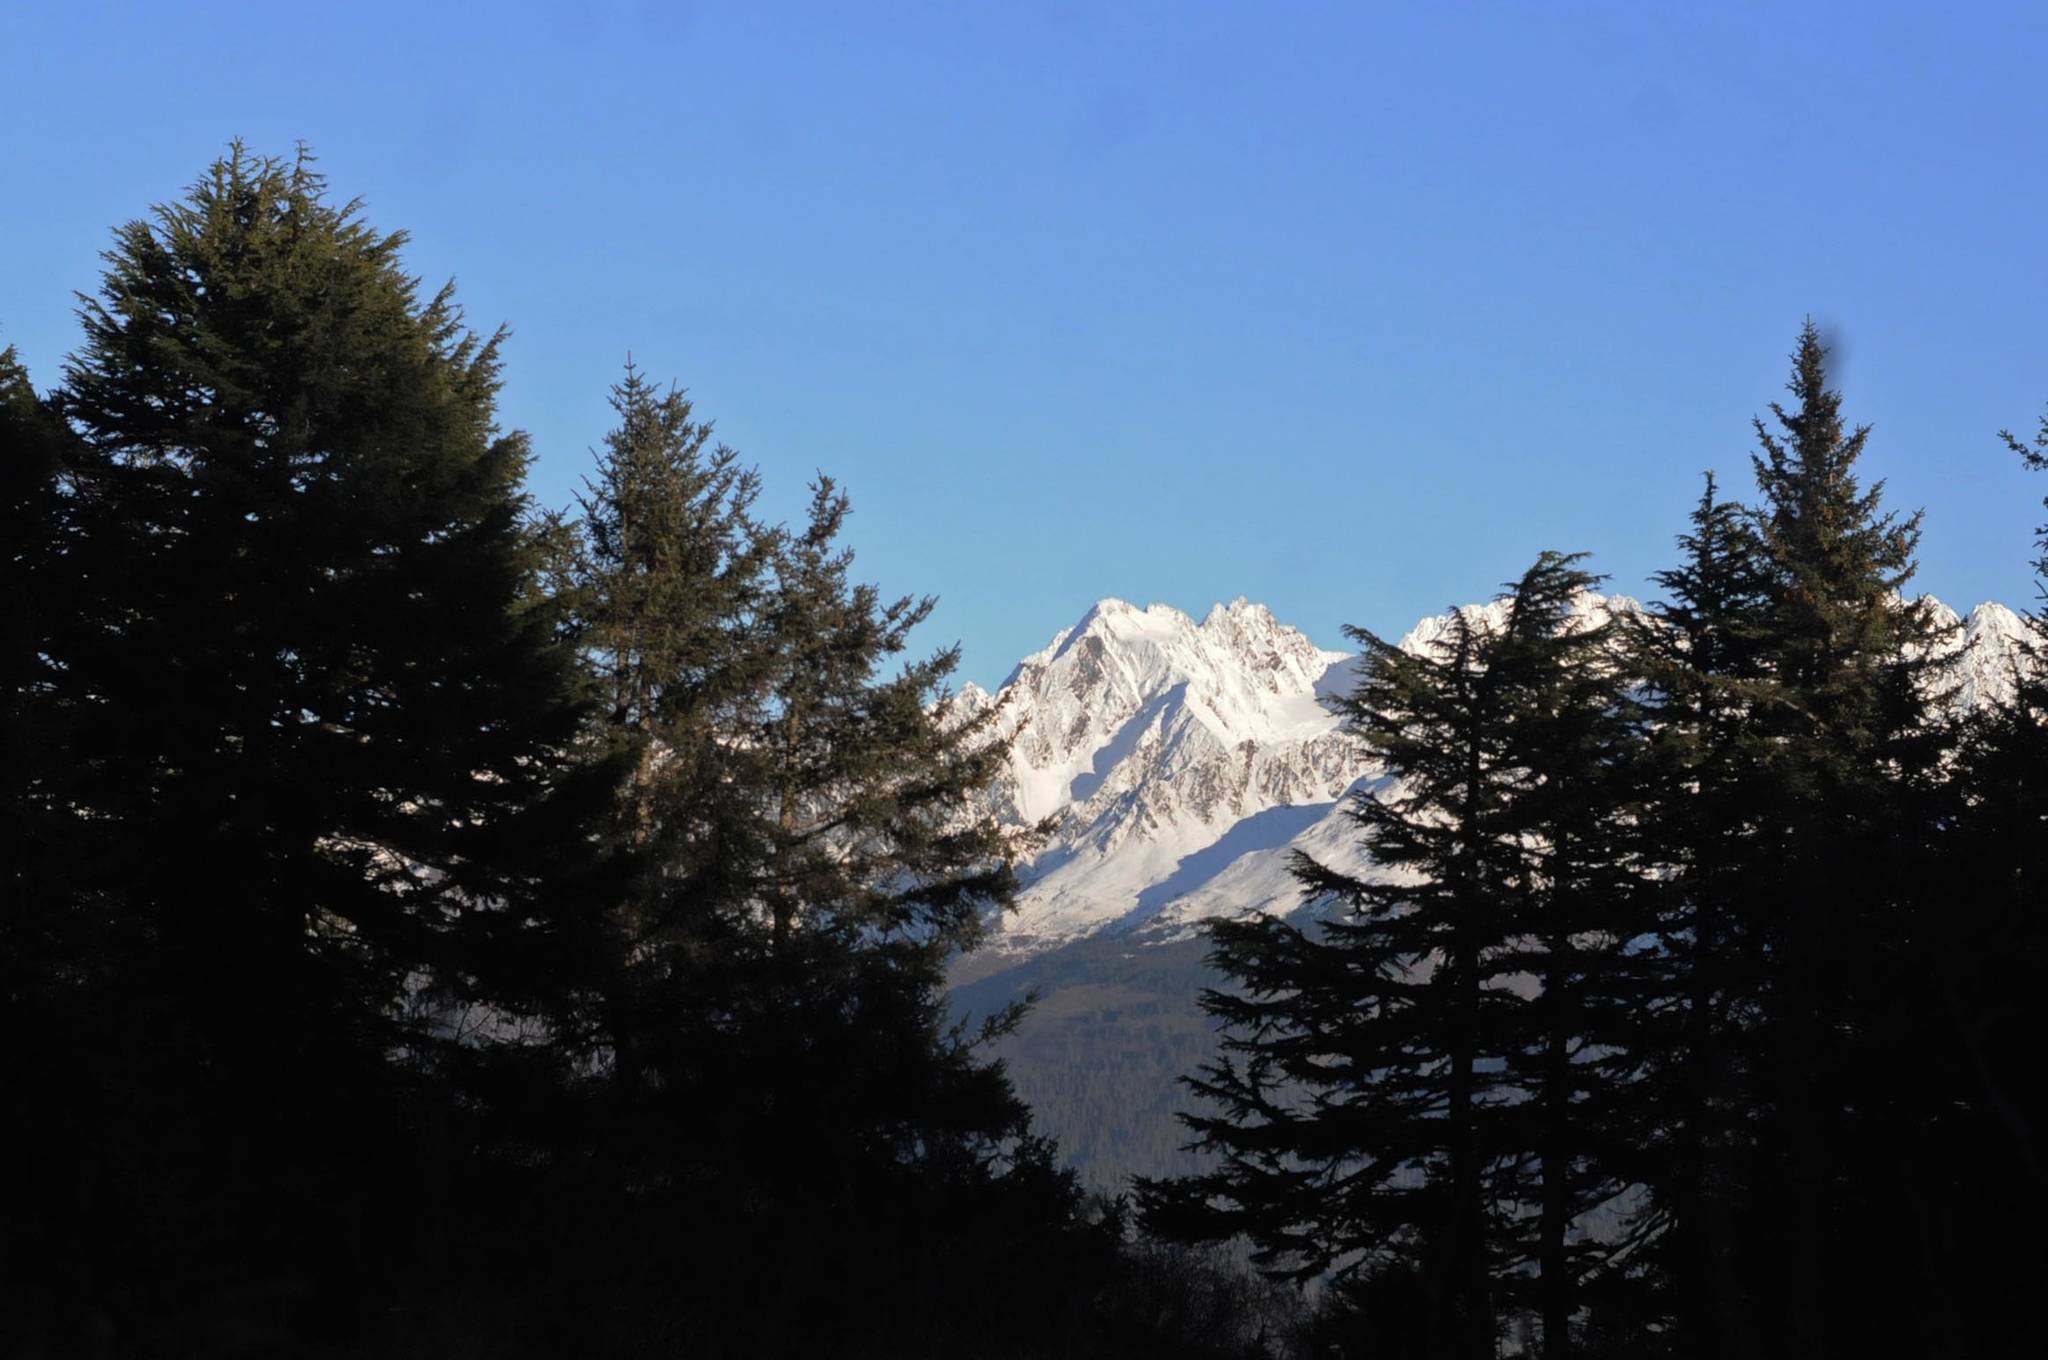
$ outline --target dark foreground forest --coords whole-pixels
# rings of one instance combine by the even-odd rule
[[[1360,880],[1301,859],[1305,915],[1214,924],[1216,1054],[1190,1073],[1188,1133],[1208,1169],[1109,1200],[1083,1192],[989,1053],[1017,1010],[957,1022],[946,974],[1014,898],[1021,842],[982,797],[1002,762],[995,709],[969,717],[948,705],[955,654],[908,651],[932,604],[860,585],[842,539],[847,497],[821,476],[801,523],[765,523],[756,476],[675,390],[627,369],[579,503],[545,511],[523,489],[530,450],[494,416],[504,334],[479,335],[312,166],[234,151],[179,200],[117,230],[76,351],[48,390],[0,358],[7,557],[0,1014],[0,1348],[21,1356],[1932,1356],[2032,1355],[2048,1268],[2038,986],[2048,964],[2048,685],[2026,670],[2008,700],[1956,717],[1940,628],[1910,593],[1918,528],[1855,474],[1867,432],[1845,420],[1813,328],[1797,337],[1790,398],[1758,423],[1753,502],[1707,486],[1646,617],[1592,622],[1570,606],[1598,581],[1579,556],[1547,553],[1509,588],[1500,626],[1463,614],[1439,643],[1410,653],[1359,632],[1366,659],[1342,714],[1397,781],[1354,805],[1379,875]],[[1986,452],[2048,466],[2048,420],[2038,434]]]

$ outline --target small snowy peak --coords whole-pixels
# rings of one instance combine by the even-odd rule
[[[2001,646],[2017,646],[2034,634],[2034,624],[2027,617],[1998,602],[1986,602],[1975,607],[1965,621],[1966,636],[1974,643],[1980,640],[1996,640]]]
[[[1246,597],[1240,596],[1228,603],[1215,603],[1205,617],[1202,625],[1205,630],[1233,624],[1240,620],[1247,620],[1269,627],[1277,627],[1277,621],[1266,606],[1249,601]]]
[[[1977,605],[1961,623],[1960,632],[1948,675],[1957,688],[1955,702],[1958,708],[1969,709],[2007,704],[2013,699],[2020,679],[2043,664],[2037,649],[2041,640],[2030,619],[1995,601]]]
[[[1113,597],[1105,597],[1090,607],[1077,623],[1057,633],[1047,647],[1024,658],[1019,670],[1040,669],[1055,663],[1076,647],[1091,638],[1106,645],[1113,642],[1164,642],[1193,627],[1192,620],[1174,607],[1156,603],[1143,608]]]
[[[1509,603],[1506,599],[1498,599],[1482,604],[1468,604],[1418,621],[1395,645],[1397,650],[1414,655],[1423,655],[1447,638],[1456,622],[1461,619],[1477,633],[1490,634],[1498,632],[1505,626]]]
[[[1506,627],[1513,604],[1512,598],[1503,596],[1481,604],[1465,605],[1419,621],[1396,645],[1398,650],[1419,655],[1448,637],[1455,619],[1461,618],[1480,635],[1496,635]],[[1585,628],[1645,613],[1641,603],[1628,595],[1604,595],[1590,591],[1581,591],[1573,597],[1570,607],[1570,617],[1573,628]]]
[[[1094,604],[1076,625],[1061,631],[1049,646],[1025,658],[1005,687],[1037,701],[1037,713],[1020,712],[1018,724],[1033,726],[1045,740],[1047,753],[1073,754],[1108,736],[1111,727],[1175,686],[1186,686],[1186,702],[1223,737],[1262,737],[1290,732],[1315,714],[1290,701],[1314,697],[1318,680],[1331,664],[1347,654],[1322,650],[1297,630],[1279,623],[1266,608],[1242,600],[1213,608],[1200,626],[1180,610],[1160,603],[1141,608],[1112,598]],[[1062,729],[1046,720],[1054,715],[1084,719]]]
[[[1939,630],[1953,629],[1962,625],[1964,617],[1937,597],[1927,594],[1919,597],[1913,602],[1924,608],[1933,627]],[[1889,598],[1895,606],[1900,602],[1901,596],[1893,593]]]
[[[2011,702],[2021,678],[2041,665],[2033,626],[2026,617],[1995,601],[1977,605],[1966,617],[1930,594],[1915,599],[1938,636],[1930,655],[1939,662],[1925,680],[1931,694],[1946,695],[1953,711],[1965,712]]]

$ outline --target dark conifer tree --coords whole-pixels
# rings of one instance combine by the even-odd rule
[[[1566,1353],[1583,1265],[1566,1245],[1566,1228],[1617,1188],[1591,1130],[1607,1103],[1599,1047],[1611,1044],[1612,970],[1628,935],[1615,921],[1627,897],[1592,826],[1619,785],[1624,685],[1600,628],[1575,628],[1568,616],[1573,596],[1593,583],[1570,559],[1547,554],[1512,591],[1502,623],[1460,610],[1441,636],[1412,653],[1353,629],[1366,654],[1359,684],[1340,706],[1349,727],[1384,760],[1389,779],[1357,794],[1351,810],[1379,872],[1361,879],[1300,858],[1296,871],[1309,894],[1342,907],[1315,932],[1265,916],[1213,924],[1214,963],[1235,985],[1203,994],[1203,1007],[1225,1024],[1221,1055],[1189,1087],[1216,1110],[1183,1119],[1221,1164],[1210,1174],[1140,1185],[1148,1225],[1164,1234],[1198,1238],[1251,1237],[1261,1266],[1302,1281],[1333,1273],[1362,1278],[1364,1346],[1411,1345],[1424,1355],[1494,1355],[1508,1276],[1533,1265],[1554,1353]],[[1533,1235],[1516,1222],[1534,1194]],[[1416,1313],[1396,1318],[1385,1310],[1406,1297]]]
[[[1609,1310],[1624,1302],[1623,1275],[1606,1267],[1619,1244],[1611,1232],[1586,1233],[1587,1215],[1616,1207],[1641,1169],[1627,1116],[1640,1054],[1635,1011],[1653,974],[1643,926],[1648,888],[1640,848],[1640,725],[1610,618],[1581,615],[1573,606],[1600,583],[1568,557],[1546,555],[1517,585],[1507,634],[1491,665],[1514,703],[1505,761],[1514,781],[1503,832],[1514,854],[1505,885],[1514,927],[1509,956],[1530,995],[1514,1012],[1516,1026],[1505,1069],[1517,1097],[1510,1143],[1523,1151],[1524,1197],[1535,1211],[1519,1218],[1521,1271],[1512,1276],[1539,1322],[1542,1354],[1554,1360],[1573,1354],[1592,1275],[1605,1274]]]
[[[1735,1358],[1756,1353],[1739,1226],[1755,1141],[1753,1115],[1761,1098],[1756,1047],[1763,928],[1754,911],[1770,868],[1756,852],[1758,810],[1753,786],[1769,750],[1756,715],[1774,694],[1762,658],[1770,585],[1760,543],[1740,506],[1720,498],[1711,474],[1680,545],[1685,561],[1653,578],[1666,594],[1627,630],[1632,667],[1640,679],[1647,731],[1641,857],[1662,869],[1647,920],[1654,922],[1659,947],[1635,1017],[1643,1062],[1638,1123],[1650,1196],[1644,1219],[1662,1237],[1659,1255],[1674,1286],[1669,1306],[1683,1354]]]
[[[78,815],[82,783],[73,730],[79,704],[63,680],[90,633],[92,616],[74,528],[77,517],[67,483],[73,446],[11,347],[0,351],[0,534],[6,578],[0,584],[0,666],[5,666],[0,718],[0,994],[0,1085],[11,1093],[0,1115],[0,1144],[11,1151],[0,1177],[0,1283],[14,1305],[0,1325],[0,1349],[28,1351],[66,1341],[59,1323],[86,1290],[79,1268],[89,1236],[61,1171],[90,1122],[80,1116],[95,1087],[90,1054],[76,1039],[82,1016],[118,1000],[82,980],[80,963],[106,944],[87,880],[108,849],[95,822]]]
[[[961,721],[944,688],[958,661],[957,647],[914,659],[885,675],[933,606],[931,598],[882,599],[876,588],[850,580],[851,553],[839,544],[849,502],[829,479],[815,483],[806,525],[783,538],[776,566],[775,593],[763,619],[776,670],[750,746],[763,762],[771,857],[757,892],[768,919],[771,994],[791,979],[801,992],[784,1017],[820,1002],[819,1033],[855,1037],[861,1008],[882,1006],[873,1037],[899,1032],[911,1047],[887,1058],[884,1070],[862,1070],[870,1056],[848,1050],[810,1073],[800,1083],[812,1099],[826,1093],[883,1125],[891,1121],[887,1101],[906,1100],[1005,1126],[994,1104],[961,1103],[969,1086],[990,1098],[998,1086],[970,1074],[980,1066],[931,1028],[943,1011],[943,965],[979,942],[984,924],[1012,900],[1016,887],[1012,841],[977,800],[1001,768],[1006,748],[993,739],[994,710]],[[906,1129],[896,1154],[914,1156],[913,1143],[930,1139],[932,1149],[975,1132],[971,1122],[946,1133],[941,1123]]]
[[[1941,890],[1928,902],[1941,927],[1927,936],[1913,1058],[1937,1112],[1929,1122],[1925,1176],[1930,1234],[1944,1254],[1941,1282],[1952,1296],[1949,1354],[2021,1355],[2033,1341],[2032,1299],[2036,1282],[2048,1275],[2048,1255],[2035,1228],[2048,1213],[2048,1099],[2037,1076],[2045,1029],[2035,997],[2048,957],[2048,622],[2038,610],[2025,619],[2026,632],[2008,696],[1963,719],[1945,841]],[[2005,433],[2007,446],[2035,470],[2048,470],[2048,417],[2031,444]],[[2036,576],[2041,599],[2048,602],[2048,524],[2037,537]]]
[[[1427,649],[1408,653],[1361,629],[1349,633],[1366,652],[1359,682],[1341,706],[1349,727],[1381,754],[1393,778],[1354,797],[1350,811],[1386,881],[1359,881],[1305,860],[1295,866],[1306,890],[1346,904],[1315,932],[1269,916],[1212,923],[1213,964],[1233,985],[1203,993],[1202,1007],[1225,1026],[1219,1057],[1188,1085],[1214,1112],[1182,1116],[1199,1144],[1220,1158],[1215,1171],[1176,1181],[1139,1184],[1148,1227],[1167,1236],[1224,1239],[1242,1233],[1255,1244],[1254,1262],[1303,1282],[1331,1273],[1413,1281],[1415,1318],[1363,1317],[1368,1335],[1417,1337],[1426,1355],[1491,1356],[1498,1338],[1494,1281],[1500,1253],[1495,1186],[1506,1174],[1502,1151],[1484,1126],[1497,1102],[1509,994],[1498,988],[1505,935],[1500,848],[1491,834],[1503,800],[1499,770],[1508,701],[1496,691],[1488,664],[1498,640],[1486,621],[1460,610]],[[1374,1291],[1391,1303],[1407,1291]]]
[[[55,695],[65,641],[79,610],[76,585],[64,579],[70,568],[70,516],[64,489],[66,440],[61,424],[34,388],[12,345],[0,351],[0,512],[5,518],[0,534],[6,552],[0,595],[10,602],[0,627],[0,647],[4,647],[4,717],[0,717],[0,765],[5,771],[4,801],[0,801],[0,833],[10,849],[4,869],[16,910],[42,911],[66,858],[78,847],[58,848],[71,839],[57,810],[63,796],[54,785],[69,780]],[[6,952],[16,962],[27,945],[25,936]]]
[[[51,603],[37,599],[37,588],[49,580],[49,562],[61,555],[60,428],[36,391],[13,346],[0,349],[0,491],[4,496],[6,596],[17,605],[8,611],[4,634],[7,702],[6,765],[14,773],[29,744],[21,729],[31,697],[48,688],[48,671],[53,662],[46,633]]]
[[[630,366],[610,398],[620,423],[606,435],[595,478],[582,496],[571,558],[556,564],[557,583],[601,702],[586,754],[616,791],[579,894],[609,902],[609,911],[571,918],[597,934],[586,942],[587,998],[597,1005],[567,1036],[605,1060],[619,1100],[628,1108],[679,1079],[674,1055],[708,1043],[719,1022],[715,1008],[692,1015],[687,1008],[719,994],[706,984],[712,965],[746,946],[748,886],[761,874],[769,849],[733,770],[746,759],[734,736],[764,703],[772,659],[759,615],[770,597],[778,536],[750,518],[759,478],[719,444],[679,390],[658,391]]]
[[[1084,1228],[1080,1195],[1029,1131],[1027,1111],[980,1046],[1000,1025],[964,1033],[948,1017],[944,967],[1014,894],[1013,847],[978,798],[1004,758],[989,713],[966,719],[952,711],[943,686],[958,657],[951,648],[885,673],[931,608],[929,600],[887,600],[850,578],[851,555],[838,543],[848,503],[822,479],[800,530],[765,528],[751,514],[758,484],[676,392],[661,394],[631,372],[613,393],[620,424],[607,438],[559,583],[604,701],[585,748],[610,774],[616,794],[598,841],[606,865],[576,890],[604,896],[583,982],[579,1039],[606,1077],[606,1183],[625,1221],[646,1225],[651,1258],[685,1277],[650,1313],[688,1319],[705,1347],[763,1354],[800,1343],[856,1348],[961,1325],[966,1314],[940,1302],[896,1323],[873,1315],[865,1296],[946,1278],[1017,1327],[1014,1255],[1031,1246],[1104,1262],[1102,1233]],[[1011,1264],[970,1286],[963,1276],[1000,1258]]]
[[[529,589],[535,550],[520,489],[527,445],[495,427],[499,340],[467,332],[448,288],[422,302],[398,260],[404,237],[372,230],[354,204],[332,204],[309,157],[270,161],[236,147],[177,201],[119,230],[56,404],[79,439],[72,529],[96,569],[103,634],[66,660],[62,700],[86,710],[71,755],[91,776],[79,809],[103,829],[109,857],[95,867],[111,938],[78,968],[79,993],[121,998],[83,1019],[78,1039],[101,1079],[69,1174],[90,1194],[75,1207],[102,1253],[85,1288],[118,1325],[168,1338],[222,1316],[265,1317],[289,1334],[356,1327],[355,1290],[369,1279],[446,1259],[452,1108],[419,1082],[464,1048],[451,1008],[492,997],[525,936],[544,837],[533,818],[554,760],[576,727],[569,655]]]
[[[1913,1213],[1916,1110],[1888,1055],[1903,1014],[1895,1004],[1916,979],[1934,808],[1929,800],[1944,737],[1934,714],[1940,634],[1928,604],[1901,595],[1913,574],[1920,519],[1881,511],[1882,483],[1863,489],[1855,471],[1869,431],[1843,424],[1840,395],[1828,387],[1827,350],[1809,322],[1793,355],[1792,406],[1771,406],[1777,429],[1756,422],[1760,450],[1753,459],[1762,500],[1755,517],[1771,584],[1759,656],[1775,687],[1760,716],[1772,747],[1765,774],[1754,785],[1761,820],[1753,851],[1773,872],[1758,888],[1768,970],[1762,1016],[1768,1029],[1770,1118],[1764,1141],[1771,1174],[1756,1185],[1771,1258],[1761,1274],[1772,1283],[1758,1330],[1781,1353],[1806,1357],[1891,1340],[1859,1302],[1879,1280],[1901,1289],[1926,1287],[1925,1276],[1900,1264],[1925,1258],[1925,1246],[1898,1252],[1901,1195]]]

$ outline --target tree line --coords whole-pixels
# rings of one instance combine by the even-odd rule
[[[1338,1353],[1373,1357],[1612,1356],[1996,1356],[2034,1353],[2044,1258],[2040,981],[2048,967],[2048,682],[2038,665],[2016,667],[2012,697],[1959,715],[1944,660],[1961,642],[1923,600],[1908,599],[1920,519],[1888,512],[1855,470],[1870,431],[1845,423],[1821,338],[1808,323],[1793,354],[1790,400],[1756,423],[1755,503],[1727,501],[1710,477],[1655,602],[1640,612],[1586,607],[1600,581],[1578,556],[1544,553],[1490,611],[1459,611],[1441,636],[1407,652],[1360,629],[1361,673],[1340,712],[1393,778],[1355,794],[1349,810],[1376,869],[1358,877],[1297,854],[1295,874],[1322,912],[1314,925],[1260,917],[1214,923],[1211,958],[1229,982],[1202,999],[1225,1033],[1219,1057],[1188,1080],[1199,1109],[1182,1117],[1215,1169],[1140,1185],[1145,1223],[1188,1241],[1248,1236],[1268,1272],[1331,1286],[1323,1329]],[[2003,439],[2035,469],[2048,460],[2048,418],[2036,440]],[[2024,651],[2037,664],[2045,638],[2037,615]]]
[[[1711,483],[1645,614],[1587,614],[1583,559],[1546,553],[1491,614],[1459,614],[1438,643],[1406,653],[1372,636],[1343,715],[1395,778],[1352,805],[1376,871],[1363,879],[1298,862],[1321,923],[1219,922],[1208,1010],[1225,1034],[1189,1124],[1213,1171],[1139,1186],[1135,1205],[1084,1194],[988,1052],[1020,1012],[959,1024],[946,972],[1014,899],[1025,841],[988,814],[998,715],[950,705],[955,650],[911,650],[932,602],[862,585],[844,542],[848,497],[824,476],[793,526],[762,516],[760,479],[677,391],[627,367],[577,504],[548,511],[524,487],[532,451],[497,419],[505,332],[473,332],[449,287],[427,292],[355,202],[333,199],[310,156],[272,160],[236,146],[179,199],[117,229],[58,383],[39,392],[11,350],[0,356],[0,451],[7,525],[0,1050],[0,1341],[19,1355],[1389,1356],[2002,1354],[2020,1349],[2043,1265],[2038,1052],[2048,688],[2027,674],[2010,702],[1952,717],[1931,613],[1905,598],[1918,532],[1855,478],[1865,431],[1845,427],[1810,326],[1796,352],[1792,402],[1759,430],[1757,505],[1730,504]]]
[[[575,508],[546,513],[524,491],[530,448],[496,416],[504,335],[471,331],[449,288],[424,293],[400,262],[405,240],[332,197],[310,157],[267,159],[237,145],[178,200],[118,229],[59,384],[39,394],[11,350],[0,363],[0,444],[7,473],[6,911],[0,917],[0,1078],[5,1100],[0,1338],[19,1355],[1234,1355],[1255,1353],[1263,1287],[1178,1249],[1131,1245],[1122,1207],[1084,1196],[986,1051],[1015,1012],[966,1030],[951,1019],[943,970],[1015,896],[1017,847],[977,801],[1002,758],[987,725],[948,706],[955,652],[910,653],[929,598],[886,599],[856,579],[842,537],[848,498],[822,477],[798,525],[763,520],[759,480],[674,391],[629,368],[610,396],[616,418]]]

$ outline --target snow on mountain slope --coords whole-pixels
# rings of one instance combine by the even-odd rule
[[[1018,911],[1001,922],[990,943],[997,954],[1030,954],[1096,932],[1187,927],[1207,917],[1250,910],[1286,911],[1300,905],[1287,861],[1297,847],[1333,864],[1369,872],[1341,803],[1349,790],[1382,776],[1322,702],[1352,684],[1354,656],[1320,647],[1245,599],[1214,607],[1200,623],[1172,607],[1104,599],[1019,665],[995,696],[966,685],[958,699],[965,713],[1001,702],[1000,730],[1012,740],[1007,771],[991,794],[999,816],[1020,827],[1051,820],[1052,835],[1028,866]],[[1991,703],[2010,694],[2026,622],[2000,604],[1980,605],[1964,621],[1936,602],[1937,617],[1962,624],[1953,646],[1959,705]],[[1575,606],[1585,620],[1641,610],[1633,599],[1587,594]],[[1397,645],[1412,650],[1443,634],[1451,615],[1423,619]],[[1504,621],[1504,601],[1459,610],[1486,626]]]
[[[1026,948],[1106,927],[1139,924],[1243,853],[1283,848],[1367,770],[1363,754],[1318,702],[1318,683],[1349,655],[1321,649],[1261,607],[1242,600],[1214,608],[1201,623],[1165,605],[1142,608],[1109,598],[1020,664],[999,696],[1007,703],[1001,727],[1012,743],[1008,771],[995,793],[999,813],[1020,826],[1054,818],[1053,840],[1030,867],[1022,909],[1005,923],[1001,944]],[[970,711],[993,700],[971,689],[961,696]]]
[[[2022,616],[2002,604],[1989,602],[1976,606],[1966,618],[1959,618],[1951,609],[1930,597],[1938,623],[1962,626],[1948,649],[1954,664],[1947,678],[1958,687],[1953,701],[1959,709],[1979,708],[2010,701],[2014,694],[2020,668],[2024,663],[2028,624]]]

